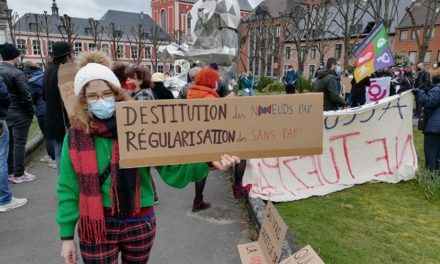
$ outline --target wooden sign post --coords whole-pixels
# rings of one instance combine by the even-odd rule
[[[282,247],[288,227],[282,219],[273,204],[269,201],[266,206],[265,214],[258,241],[240,245],[238,247],[242,264],[263,264],[268,263],[274,264],[278,263],[281,253]]]
[[[60,64],[58,72],[58,86],[60,90],[60,94],[65,108],[69,117],[71,117],[74,113],[74,108],[76,97],[74,93],[74,89],[73,85],[75,76],[78,70],[76,63],[68,63],[66,64]]]

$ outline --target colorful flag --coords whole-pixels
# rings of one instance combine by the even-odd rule
[[[356,82],[359,82],[363,79],[369,76],[375,72],[386,67],[390,67],[395,65],[388,39],[387,31],[382,20],[380,24],[376,25],[368,36],[364,40],[359,47],[357,47],[353,54],[355,58],[355,69],[354,74]]]

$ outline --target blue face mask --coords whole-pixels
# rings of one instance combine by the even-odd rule
[[[113,116],[113,114],[115,110],[115,97],[114,97],[110,100],[106,100],[100,99],[97,101],[93,103],[88,103],[88,110],[94,115],[98,118],[102,120],[108,119]]]

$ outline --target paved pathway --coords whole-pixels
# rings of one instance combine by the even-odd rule
[[[237,244],[248,242],[246,210],[243,202],[238,202],[232,198],[231,188],[227,175],[216,172],[212,172],[209,176],[205,192],[205,199],[212,203],[213,208],[196,214],[192,213],[191,209],[194,192],[194,185],[189,185],[185,190],[176,190],[164,185],[161,180],[156,180],[160,202],[156,209],[158,221],[158,231],[152,253],[150,263],[170,264],[174,263],[191,264],[233,264],[240,263],[237,248]],[[35,182],[11,185],[12,190],[17,197],[28,197],[29,203],[25,206],[7,213],[0,214],[0,264],[48,264],[63,263],[60,254],[60,241],[58,237],[58,226],[55,220],[55,215],[57,207],[56,188],[57,180],[55,170],[38,161],[41,154],[29,164],[29,171],[39,177]]]

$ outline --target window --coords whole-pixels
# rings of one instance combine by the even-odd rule
[[[304,58],[305,54],[306,48],[305,46],[301,46],[300,49],[300,57],[303,58]]]
[[[38,40],[34,40],[32,41],[33,55],[39,55],[41,54],[40,41]]]
[[[408,31],[406,30],[402,30],[400,33],[400,40],[407,40],[408,38]]]
[[[291,57],[291,47],[286,47],[286,53],[285,57],[286,59],[290,59]]]
[[[421,35],[420,37],[420,29],[416,29],[418,30],[412,30],[412,34],[411,38],[412,40],[416,40],[416,31],[420,39]]]
[[[2,28],[4,29],[0,29],[0,43],[3,43],[7,41],[7,34],[6,29]]]
[[[335,58],[340,59],[342,56],[342,44],[336,44],[335,47]]]
[[[432,40],[435,36],[435,28],[432,28],[431,32],[430,30],[430,37]]]
[[[75,41],[74,46],[75,55],[77,55],[82,52],[82,43],[80,42],[76,42]]]
[[[148,46],[146,48],[145,46],[144,55],[145,59],[150,59],[152,58],[151,53],[151,48],[152,47]]]
[[[53,52],[53,43],[54,45],[55,41],[49,41],[48,44],[48,52],[51,53]]]
[[[96,49],[96,47],[95,43],[88,43],[88,50],[91,51]]]
[[[191,15],[190,17],[189,12],[186,16],[187,22],[187,27],[186,32],[188,36],[191,35]]]
[[[131,56],[133,59],[137,59],[139,57],[138,46],[131,46]]]
[[[411,63],[415,63],[417,55],[417,52],[415,51],[410,51],[408,55],[409,60]]]
[[[116,54],[117,58],[125,58],[124,47],[124,45],[118,45],[117,48]]]
[[[157,70],[158,72],[163,73],[164,70],[163,65],[158,65]]]
[[[151,72],[152,66],[150,65],[145,65],[149,72]]]
[[[102,52],[108,55],[110,55],[110,49],[108,44],[102,44],[101,49],[102,47]]]
[[[310,59],[316,59],[317,49],[316,45],[312,45],[310,57],[312,58]]]
[[[437,56],[437,62],[440,62],[440,51],[439,49]]]
[[[315,65],[309,65],[309,79],[313,79],[315,74],[316,69]]]
[[[160,26],[163,28],[161,29],[167,30],[167,15],[165,9],[162,9],[160,13]]]
[[[426,51],[423,62],[425,63],[429,63],[431,60],[431,53],[433,52],[429,51]]]
[[[23,51],[27,49],[26,44],[26,40],[24,39],[18,39],[16,40],[17,44],[17,48],[21,51]]]

